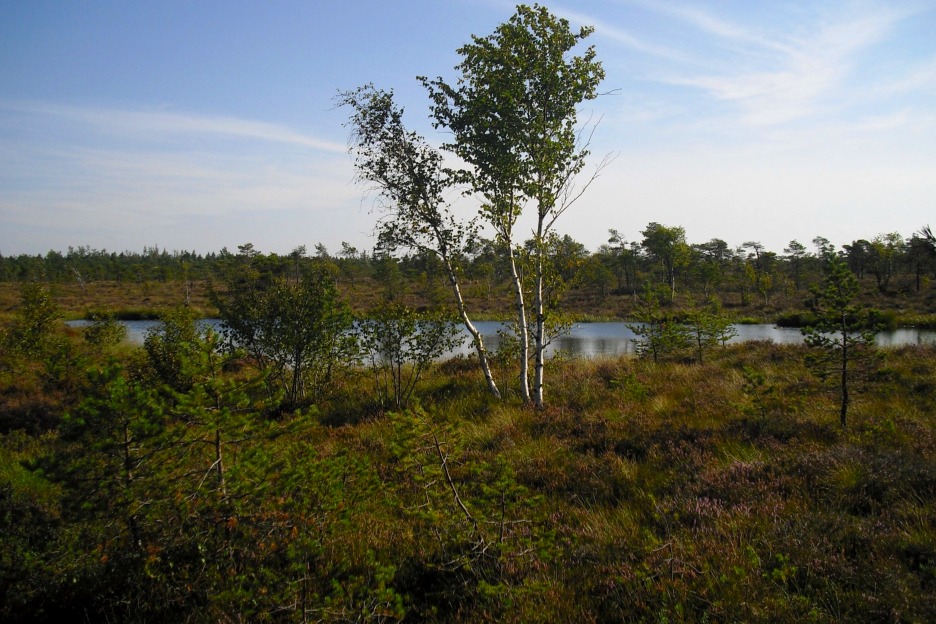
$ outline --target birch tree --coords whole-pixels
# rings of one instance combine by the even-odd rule
[[[520,374],[521,393],[538,407],[543,407],[546,308],[543,293],[546,270],[546,241],[556,222],[581,195],[597,172],[582,185],[575,185],[576,176],[585,169],[590,135],[578,124],[578,108],[581,103],[595,98],[604,72],[592,46],[579,56],[572,56],[572,51],[594,31],[588,26],[574,32],[568,21],[552,15],[545,7],[520,5],[513,16],[487,37],[472,36],[472,41],[457,50],[463,61],[455,68],[459,75],[453,86],[440,79],[421,78],[432,98],[435,125],[452,133],[453,140],[444,146],[470,166],[462,177],[483,200],[482,216],[494,229],[510,254],[518,320],[521,333]],[[528,305],[523,295],[522,280],[516,269],[514,230],[517,220],[528,203],[536,212],[532,317],[535,367],[531,393],[528,389]]]
[[[461,291],[460,280],[461,269],[460,262],[467,244],[478,235],[475,222],[458,220],[443,196],[454,184],[454,178],[443,166],[443,155],[416,133],[407,130],[403,122],[403,110],[395,104],[392,92],[380,90],[370,85],[339,94],[338,103],[353,110],[348,125],[351,130],[350,143],[359,182],[370,185],[377,196],[381,217],[378,227],[378,236],[382,246],[389,249],[402,248],[434,255],[441,261],[455,300],[459,317],[471,336],[488,389],[497,398],[500,394],[492,373],[482,335],[471,320]]]

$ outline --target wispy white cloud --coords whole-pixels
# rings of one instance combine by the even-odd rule
[[[283,125],[226,116],[208,116],[161,111],[146,111],[74,106],[42,102],[0,101],[0,109],[35,117],[56,118],[116,135],[131,137],[177,137],[181,135],[200,136],[211,135],[287,144],[333,153],[342,153],[346,151],[345,145],[307,135]]]
[[[860,130],[874,132],[887,131],[906,126],[912,122],[913,117],[909,109],[905,108],[896,112],[883,115],[870,116],[862,120],[856,125]]]
[[[85,244],[90,241],[115,241],[128,246],[171,240],[207,250],[223,247],[230,224],[240,223],[243,238],[253,237],[251,228],[262,228],[268,240],[285,214],[291,214],[292,226],[279,234],[285,239],[302,240],[315,230],[316,215],[344,213],[357,207],[360,193],[353,185],[345,146],[311,137],[281,125],[232,118],[94,108],[39,103],[1,102],[0,111],[0,169],[0,244],[5,252],[18,249],[15,232],[45,228],[50,232],[46,245]],[[355,212],[334,228],[349,237],[365,229],[361,222],[365,216]],[[182,223],[202,223],[197,232]],[[296,221],[308,214],[309,222]]]
[[[915,65],[907,69],[903,74],[886,81],[878,83],[874,88],[868,91],[869,96],[885,97],[904,94],[920,90],[936,90],[936,56],[926,61]]]
[[[686,62],[690,61],[692,57],[673,48],[649,42],[636,36],[624,29],[613,26],[606,22],[578,12],[558,9],[557,13],[572,22],[595,27],[595,33],[633,50],[641,53],[673,61]]]
[[[117,210],[144,205],[157,209],[157,218],[187,214],[217,215],[243,209],[276,211],[286,205],[296,207],[306,204],[339,204],[357,196],[342,158],[300,160],[286,164],[275,164],[249,153],[228,155],[208,150],[195,153],[128,150],[117,148],[66,148],[45,150],[40,159],[54,159],[60,166],[58,186],[53,189],[32,183],[17,191],[11,189],[3,194],[7,197],[50,197],[60,194],[102,210],[107,204]],[[118,198],[105,204],[95,203],[95,198]]]
[[[55,249],[74,244],[129,248],[156,242],[207,251],[251,239],[263,248],[279,251],[288,246],[324,238],[322,222],[330,223],[327,233],[358,241],[369,229],[371,218],[359,209],[360,191],[353,186],[345,158],[303,159],[287,163],[270,163],[266,156],[249,153],[224,154],[216,151],[190,152],[131,151],[119,148],[67,148],[39,153],[38,162],[54,159],[59,167],[54,179],[9,183],[0,193],[0,245],[5,254],[22,250],[14,232],[43,227],[47,232],[43,244]],[[19,155],[34,163],[32,154]]]
[[[775,125],[819,115],[842,103],[845,98],[837,98],[847,79],[855,69],[859,55],[888,36],[897,23],[913,14],[908,10],[873,7],[862,13],[845,12],[816,17],[793,34],[782,32],[766,35],[754,32],[693,7],[642,2],[641,6],[689,24],[705,34],[743,46],[730,63],[712,59],[707,71],[687,73],[684,68],[672,68],[659,78],[662,82],[699,89],[715,100],[733,104],[738,107],[741,122],[754,126]],[[914,80],[925,80],[929,76],[924,72]]]
[[[626,0],[624,4],[631,4],[652,12],[677,19],[706,34],[725,41],[753,44],[780,51],[787,51],[788,47],[781,42],[773,40],[748,27],[735,23],[695,7],[691,6],[647,0]]]

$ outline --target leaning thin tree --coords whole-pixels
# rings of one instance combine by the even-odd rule
[[[527,322],[532,316],[535,360],[532,400],[537,407],[543,407],[543,375],[545,350],[547,344],[544,281],[546,277],[546,241],[556,221],[580,196],[606,163],[607,157],[584,185],[576,186],[575,178],[585,167],[590,136],[578,125],[578,105],[595,97],[604,72],[592,46],[580,56],[570,56],[572,50],[593,32],[592,27],[573,32],[568,21],[554,16],[545,7],[520,5],[509,21],[497,27],[494,33],[484,38],[476,37],[457,51],[464,59],[456,68],[460,74],[454,87],[441,79],[421,79],[432,97],[435,126],[452,132],[453,142],[443,146],[471,166],[464,176],[484,202],[482,213],[509,251],[513,272],[521,339],[521,391],[526,399],[528,347]],[[513,227],[527,202],[535,206],[533,310],[530,315],[514,260]]]
[[[383,214],[378,225],[380,242],[392,249],[401,247],[437,256],[445,269],[461,320],[472,338],[489,391],[498,398],[500,393],[493,376],[481,334],[470,319],[459,283],[459,260],[464,254],[467,245],[476,235],[475,221],[463,222],[455,217],[444,198],[445,191],[455,182],[442,166],[443,156],[419,135],[406,129],[402,121],[403,110],[394,103],[392,94],[369,85],[339,94],[338,103],[352,108],[353,112],[348,123],[351,129],[351,150],[355,157],[355,167],[359,181],[372,185],[379,198],[379,208]]]

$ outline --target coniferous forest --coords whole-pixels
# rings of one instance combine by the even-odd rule
[[[773,251],[754,241],[690,243],[683,227],[653,223],[628,235],[614,229],[594,251],[560,231],[588,155],[576,129],[575,106],[594,97],[603,74],[592,47],[568,57],[592,31],[576,31],[541,7],[523,7],[493,34],[462,47],[458,82],[423,78],[438,126],[452,131],[449,150],[470,168],[449,171],[438,150],[405,127],[391,92],[369,85],[337,96],[348,112],[356,174],[381,200],[374,249],[299,247],[282,256],[247,244],[207,255],[161,249],[116,253],[86,248],[0,258],[0,620],[7,622],[936,622],[936,348],[930,343],[882,349],[872,339],[881,328],[936,326],[936,240],[927,226],[912,234],[882,233],[838,247],[822,236]],[[631,323],[638,342],[636,355],[587,359],[547,354],[547,344],[573,322],[610,319]],[[775,323],[801,328],[803,344],[727,343],[739,323]],[[443,198],[455,184],[483,199],[477,219],[462,222]],[[158,319],[140,346],[127,343],[121,319]],[[484,319],[504,322],[498,349],[488,349],[473,322]],[[518,237],[514,227],[523,209],[537,217],[531,239]],[[469,355],[442,357],[464,339]],[[199,322],[220,318],[220,331]]]

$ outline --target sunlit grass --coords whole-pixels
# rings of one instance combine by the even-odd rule
[[[679,356],[656,363],[631,357],[550,361],[547,368],[546,408],[540,411],[519,402],[510,365],[498,369],[509,398],[493,400],[471,358],[457,358],[429,368],[409,409],[395,412],[380,408],[366,370],[341,378],[326,402],[270,421],[258,413],[250,425],[279,432],[263,442],[244,437],[268,463],[241,496],[256,497],[257,538],[237,547],[254,557],[271,582],[300,584],[356,605],[380,605],[380,588],[398,591],[411,619],[427,621],[753,621],[931,621],[936,601],[936,348],[908,347],[886,352],[878,369],[856,382],[852,417],[846,430],[839,427],[835,391],[814,378],[803,363],[806,349],[757,343],[714,349],[702,365]],[[7,433],[0,448],[0,483],[55,518],[58,491],[22,464],[55,446],[55,439]],[[22,379],[6,372],[5,404],[26,413],[34,405],[51,409],[67,403],[64,394],[43,404],[43,367],[35,364]],[[107,355],[132,360],[134,350],[121,346]],[[347,596],[334,589],[336,581],[349,587]],[[474,530],[458,500],[481,529]],[[486,552],[479,555],[479,532]]]

